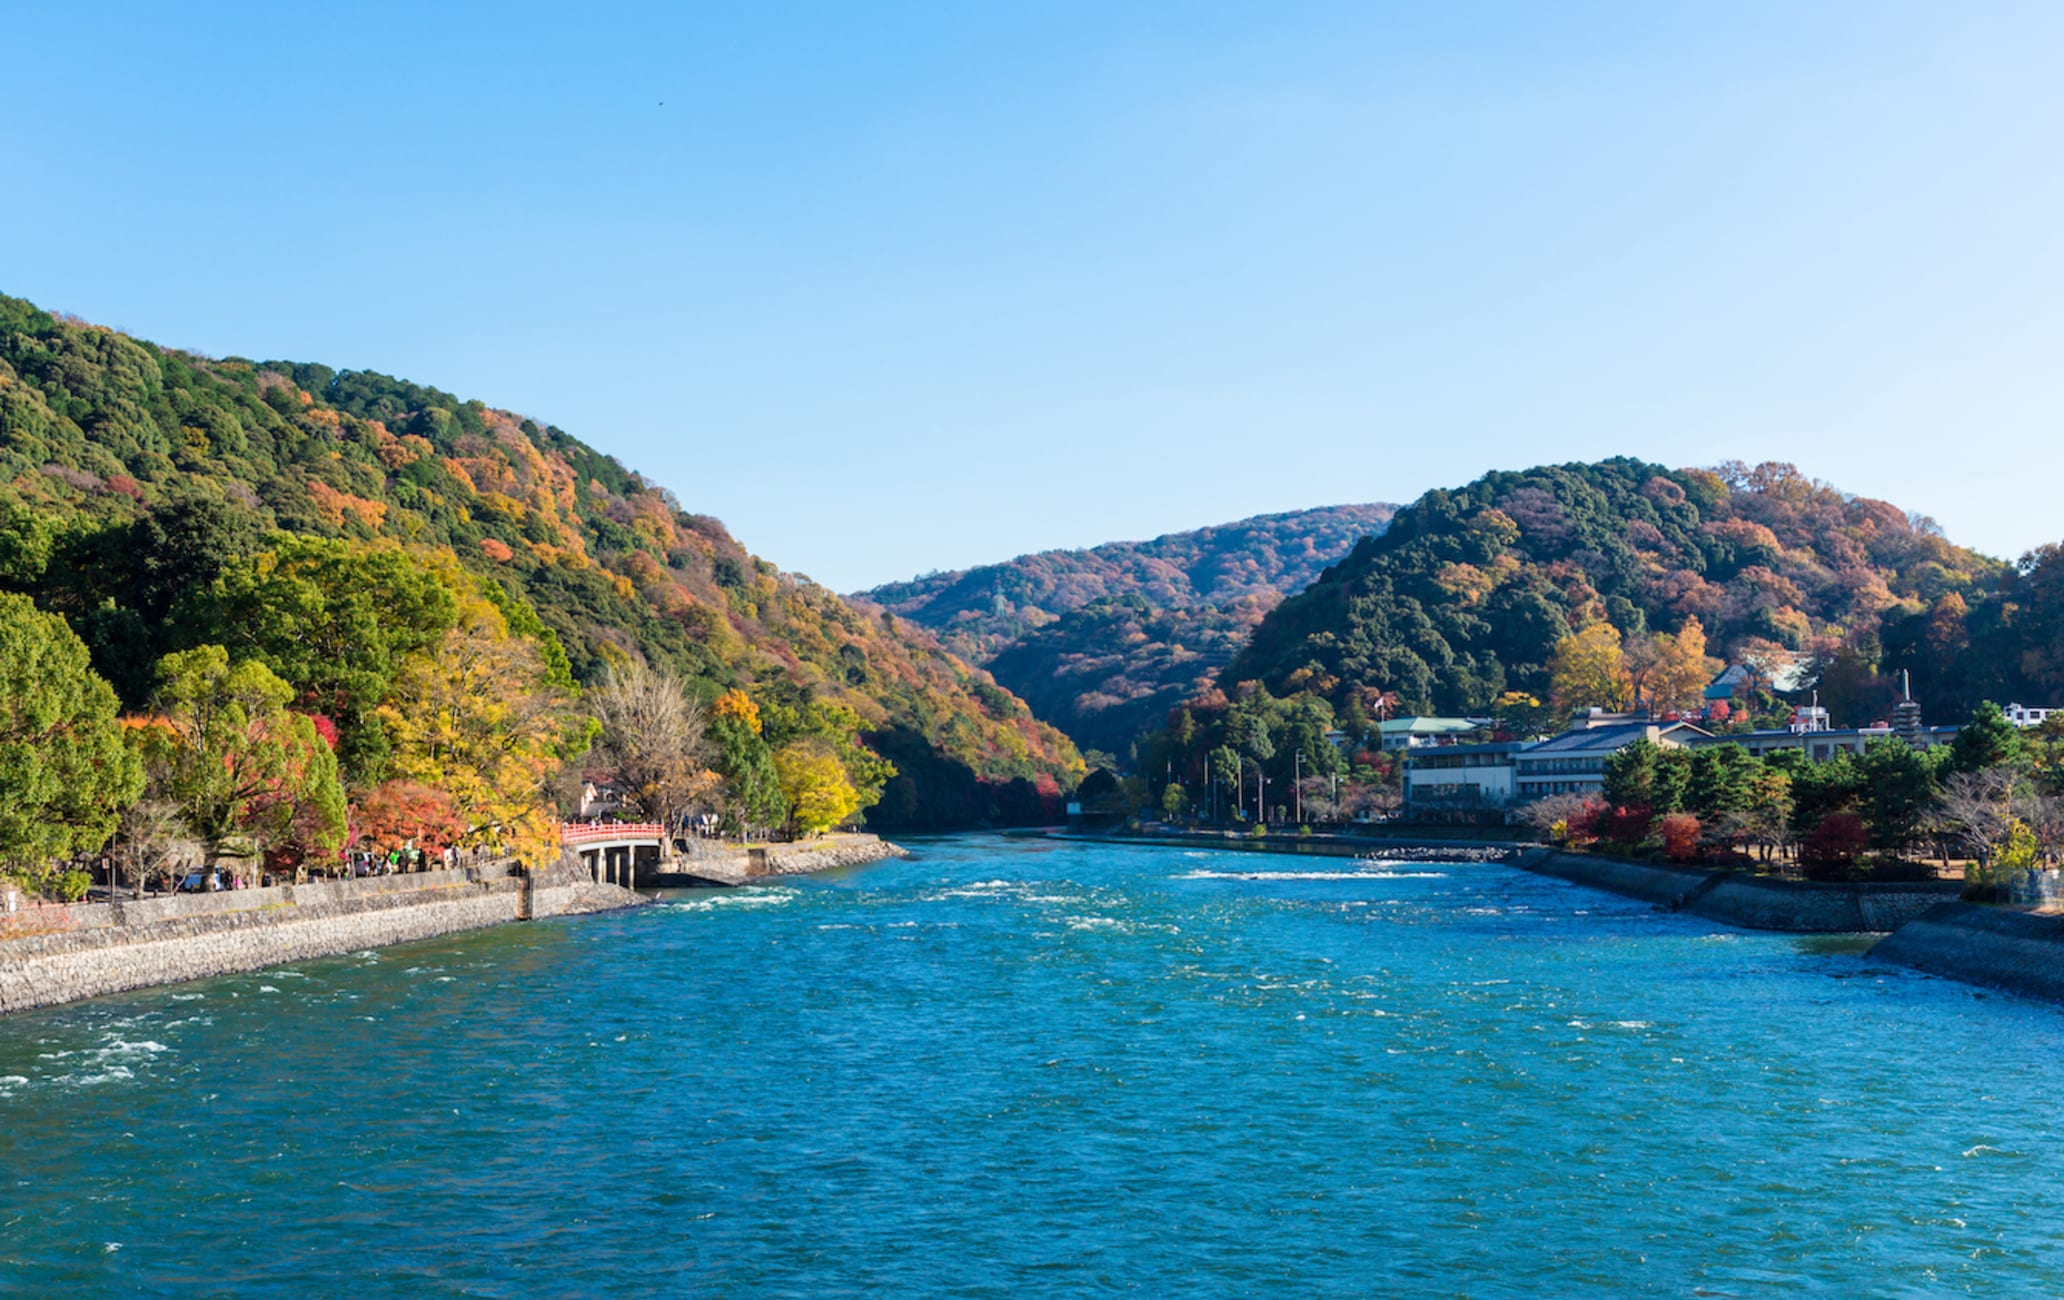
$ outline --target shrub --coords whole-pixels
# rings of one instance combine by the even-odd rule
[[[1604,816],[1599,836],[1617,845],[1630,846],[1638,844],[1648,836],[1653,819],[1650,808],[1640,805],[1612,807]]]
[[[1258,838],[1265,837],[1268,832],[1267,824],[1260,822],[1256,822],[1250,829],[1248,833],[1251,837]]]
[[[1851,866],[1869,845],[1869,834],[1861,818],[1853,812],[1835,812],[1824,817],[1802,843],[1800,853],[1802,866],[1836,873]]]
[[[1683,813],[1673,813],[1661,819],[1658,826],[1666,854],[1674,862],[1688,862],[1697,858],[1702,827],[1698,817]]]
[[[1611,808],[1601,800],[1593,798],[1585,798],[1574,808],[1566,812],[1563,819],[1566,834],[1570,843],[1585,844],[1597,840],[1604,834]]]
[[[65,903],[74,903],[84,898],[91,887],[91,876],[87,871],[74,869],[58,874],[51,883],[51,891],[58,900]]]

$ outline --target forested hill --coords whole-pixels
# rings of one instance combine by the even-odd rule
[[[284,532],[450,554],[537,611],[584,682],[627,654],[678,670],[706,697],[737,686],[777,707],[817,700],[852,710],[868,743],[902,770],[871,819],[881,827],[966,825],[1072,781],[1082,768],[1074,746],[986,676],[947,655],[925,627],[883,619],[751,555],[712,516],[685,511],[669,493],[557,427],[385,375],[308,363],[209,358],[158,346],[0,296],[0,587],[28,592],[69,619],[91,649],[95,665],[133,708],[149,691],[153,663],[180,635],[170,615],[182,589],[212,581],[235,537]]]
[[[1026,555],[1013,561],[887,585],[856,597],[938,631],[950,650],[989,668],[998,682],[1028,700],[1038,716],[1062,728],[1081,745],[1123,754],[1133,737],[1214,678],[1256,624],[1286,594],[1300,589],[1362,538],[1382,530],[1396,507],[1364,503],[1256,517],[1153,539]]]
[[[940,632],[950,650],[981,663],[1029,631],[1099,600],[1137,596],[1155,610],[1229,605],[1252,598],[1271,603],[1285,593],[1301,589],[1363,537],[1382,530],[1396,507],[1381,503],[1327,507],[1261,516],[1137,542],[1115,542],[1081,550],[1051,550],[962,571],[935,573],[861,592],[860,598]]]
[[[1978,697],[2043,699],[2064,691],[2064,582],[2054,553],[2037,554],[2015,568],[1950,543],[1930,524],[1887,502],[1851,497],[1780,464],[1677,471],[1625,458],[1488,475],[1461,489],[1429,492],[1301,593],[1274,609],[1219,680],[1229,694],[1256,680],[1278,695],[1306,689],[1339,705],[1358,690],[1395,692],[1403,709],[1485,713],[1508,689],[1550,698],[1550,658],[1562,637],[1605,622],[1630,645],[1645,633],[1677,633],[1696,618],[1712,651],[1730,657],[1772,648],[1811,653],[1825,698],[1852,722],[1884,715],[1898,668],[1912,668],[1933,717],[1961,716]]]

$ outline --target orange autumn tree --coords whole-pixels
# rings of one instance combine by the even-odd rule
[[[410,843],[431,851],[459,843],[468,829],[450,795],[446,791],[411,781],[396,780],[385,782],[361,797],[351,811],[351,827],[359,846],[376,851],[400,848]]]

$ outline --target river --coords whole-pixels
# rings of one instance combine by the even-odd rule
[[[2064,1291],[2063,1013],[1869,963],[1861,942],[1742,933],[1493,864],[1397,865],[968,837],[919,844],[916,858],[758,888],[672,894],[660,908],[517,926],[0,1020],[0,1293],[309,1296],[951,1295],[2030,1295]]]

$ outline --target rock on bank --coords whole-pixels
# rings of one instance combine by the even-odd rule
[[[596,883],[575,862],[523,877],[470,869],[48,909],[36,918],[37,933],[0,933],[0,1014],[50,1006],[127,990],[245,971],[518,921],[635,906],[648,901],[627,889]],[[16,917],[17,932],[28,918]]]

